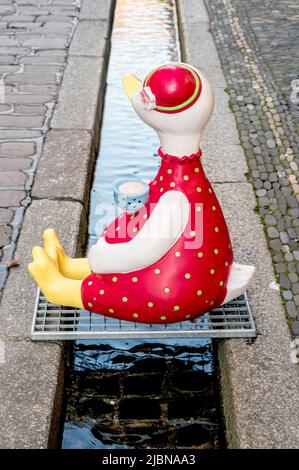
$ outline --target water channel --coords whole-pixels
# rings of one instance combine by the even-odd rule
[[[217,448],[224,446],[220,411],[217,374],[213,352],[214,346],[210,340],[148,341],[78,341],[75,345],[73,365],[66,390],[67,401],[62,448]],[[166,62],[180,60],[180,46],[178,36],[175,0],[117,0],[115,13],[100,145],[92,189],[89,228],[89,241],[93,244],[108,222],[115,217],[113,201],[112,184],[114,180],[134,175],[149,181],[154,177],[160,163],[157,153],[159,143],[155,133],[136,116],[122,89],[121,78],[124,73],[131,72],[143,78],[153,66]]]

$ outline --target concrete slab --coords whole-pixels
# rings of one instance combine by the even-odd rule
[[[241,146],[228,144],[224,146],[220,144],[208,144],[210,145],[203,144],[201,147],[203,151],[203,154],[201,158],[204,169],[208,177],[211,182],[246,182],[247,180],[245,175],[248,171],[248,169],[243,150]]]
[[[79,201],[83,203],[88,199],[88,193],[90,184],[92,169],[92,161],[95,156],[95,151],[93,147],[91,134],[85,130],[50,130],[46,137],[41,157],[39,161],[32,192],[32,196],[39,199],[44,198],[51,199],[60,198],[65,199],[67,198]]]
[[[104,80],[103,76],[104,68],[104,59],[93,57],[70,57],[68,63],[64,76],[62,86],[59,95],[58,100],[51,123],[51,129],[86,129],[93,133],[100,118],[98,114],[99,107],[99,102],[102,98],[102,89],[104,86]]]
[[[219,342],[219,357],[224,411],[226,420],[227,436],[229,447],[236,448],[299,448],[299,407],[298,392],[299,388],[297,368],[290,360],[290,335],[279,293],[270,288],[270,283],[276,280],[262,225],[254,210],[256,202],[251,185],[246,183],[214,185],[216,193],[222,206],[230,232],[236,260],[244,264],[248,263],[256,266],[257,270],[254,280],[249,290],[251,308],[256,320],[259,335],[252,345],[243,340],[223,341]]]
[[[60,415],[60,405],[63,389],[63,351],[61,346],[57,344],[43,343],[35,344],[24,341],[6,341],[0,343],[4,351],[5,362],[0,365],[0,449],[8,448],[12,449],[21,448],[53,448],[57,446],[57,439]]]
[[[4,291],[0,307],[0,338],[9,339],[30,339],[30,335],[36,292],[36,285],[27,271],[27,265],[31,260],[31,251],[33,246],[43,244],[42,239],[43,230],[51,227],[56,229],[64,245],[71,256],[75,255],[78,246],[81,246],[82,236],[86,232],[81,228],[82,208],[82,204],[78,202],[60,201],[53,201],[45,199],[33,201],[29,208],[27,209],[18,243],[15,259],[21,260],[22,264],[20,267],[12,268]]]
[[[99,1],[89,0],[81,0],[81,8],[79,16],[80,20],[105,20],[110,17],[111,13],[114,8],[115,0],[103,0]]]
[[[79,22],[72,40],[69,53],[69,56],[83,56],[98,57],[103,58],[105,54],[106,43],[106,39],[108,32],[109,25],[107,21],[102,20],[94,21],[89,20],[79,21]]]
[[[215,100],[215,105],[214,109],[213,114],[207,126],[203,132],[202,141],[206,146],[215,144],[216,143],[221,145],[234,144],[240,144],[239,136],[236,127],[235,119],[232,113],[228,109],[225,94],[221,100],[216,95]]]
[[[200,23],[200,25],[205,22],[208,29],[209,25],[209,20],[208,16],[207,11],[204,4],[204,0],[188,0],[188,1],[178,3],[178,13],[180,17],[181,23],[186,22],[191,23],[193,22],[197,24]]]
[[[209,73],[212,68],[219,66],[219,60],[216,48],[211,34],[206,28],[206,23],[198,23],[194,21],[190,22],[185,22],[180,25],[181,33],[181,39],[184,57],[186,62],[189,62],[195,66],[204,68]]]

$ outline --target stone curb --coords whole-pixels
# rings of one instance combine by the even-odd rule
[[[11,270],[3,294],[0,310],[0,430],[0,448],[52,448],[57,446],[64,377],[64,349],[61,343],[31,343],[31,325],[35,300],[36,286],[27,272],[27,264],[31,259],[31,246],[41,245],[43,230],[48,227],[56,228],[70,254],[80,256],[85,240],[89,190],[96,151],[98,144],[109,49],[109,40],[114,10],[115,0],[96,2],[92,0],[82,0],[78,24],[70,48],[67,65],[53,117],[38,166],[32,192],[33,201],[26,211],[14,258],[22,260],[22,266]],[[87,26],[94,34],[88,34]]]
[[[248,169],[244,153],[239,141],[235,120],[228,106],[228,100],[225,90],[226,85],[213,39],[209,31],[208,18],[203,0],[177,0],[180,34],[183,52],[183,60],[205,69],[215,91],[217,115],[214,113],[203,139],[203,147],[207,147],[207,158],[211,159],[210,166],[207,161],[209,179],[220,184],[214,186],[228,223],[237,262],[256,265],[257,273],[249,291],[251,309],[255,317],[259,335],[256,340],[251,343],[244,340],[220,340],[218,355],[223,407],[228,448],[299,448],[299,412],[298,393],[299,387],[296,367],[291,361],[291,339],[279,293],[272,290],[268,285],[275,280],[273,268],[262,225],[258,216],[254,211],[256,202],[252,186],[243,180]],[[220,138],[223,145],[222,165],[226,167],[222,173],[215,165],[220,165],[220,147],[218,143]],[[226,150],[229,143],[234,145],[234,155]]]

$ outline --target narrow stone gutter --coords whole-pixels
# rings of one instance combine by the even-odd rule
[[[244,340],[223,340],[219,342],[219,364],[222,393],[223,410],[225,419],[228,448],[299,448],[299,409],[298,394],[299,388],[297,367],[291,361],[291,339],[279,293],[268,287],[275,280],[275,276],[262,224],[255,211],[256,201],[251,183],[247,182],[246,175],[248,169],[243,149],[240,143],[234,116],[229,109],[228,96],[224,90],[227,86],[209,25],[209,19],[203,0],[177,0],[181,43],[183,47],[183,60],[204,68],[214,89],[215,97],[215,110],[203,138],[203,162],[209,178],[214,187],[223,209],[230,231],[236,260],[242,263],[254,264],[257,268],[257,273],[249,290],[250,304],[255,317],[259,334],[256,340],[251,343]]]
[[[36,286],[27,272],[27,265],[31,257],[31,246],[42,244],[42,231],[49,226],[55,228],[71,255],[79,255],[84,249],[91,177],[98,143],[110,42],[110,36],[115,0],[98,1],[82,0],[78,23],[69,50],[68,59],[58,100],[38,165],[32,192],[32,201],[26,211],[14,258],[22,259],[22,267],[11,271],[5,287],[0,308],[0,345],[4,355],[0,368],[0,448],[52,448],[57,446],[64,378],[64,346],[60,343],[31,343],[31,324],[35,300]]]

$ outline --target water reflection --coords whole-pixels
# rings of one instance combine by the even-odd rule
[[[63,444],[64,448],[128,448],[218,447],[220,433],[219,414],[217,398],[217,383],[215,375],[211,341],[185,340],[174,342],[165,340],[155,343],[151,341],[119,341],[95,343],[91,342],[78,342],[75,348],[74,367],[68,390],[68,402]],[[156,134],[137,117],[122,89],[121,78],[124,73],[132,72],[142,78],[155,65],[180,59],[174,0],[118,0],[115,14],[101,137],[101,146],[95,172],[91,202],[89,230],[90,243],[94,243],[102,229],[114,217],[112,185],[114,180],[135,175],[145,180],[151,180],[158,169],[159,159],[155,157],[159,143]]]

